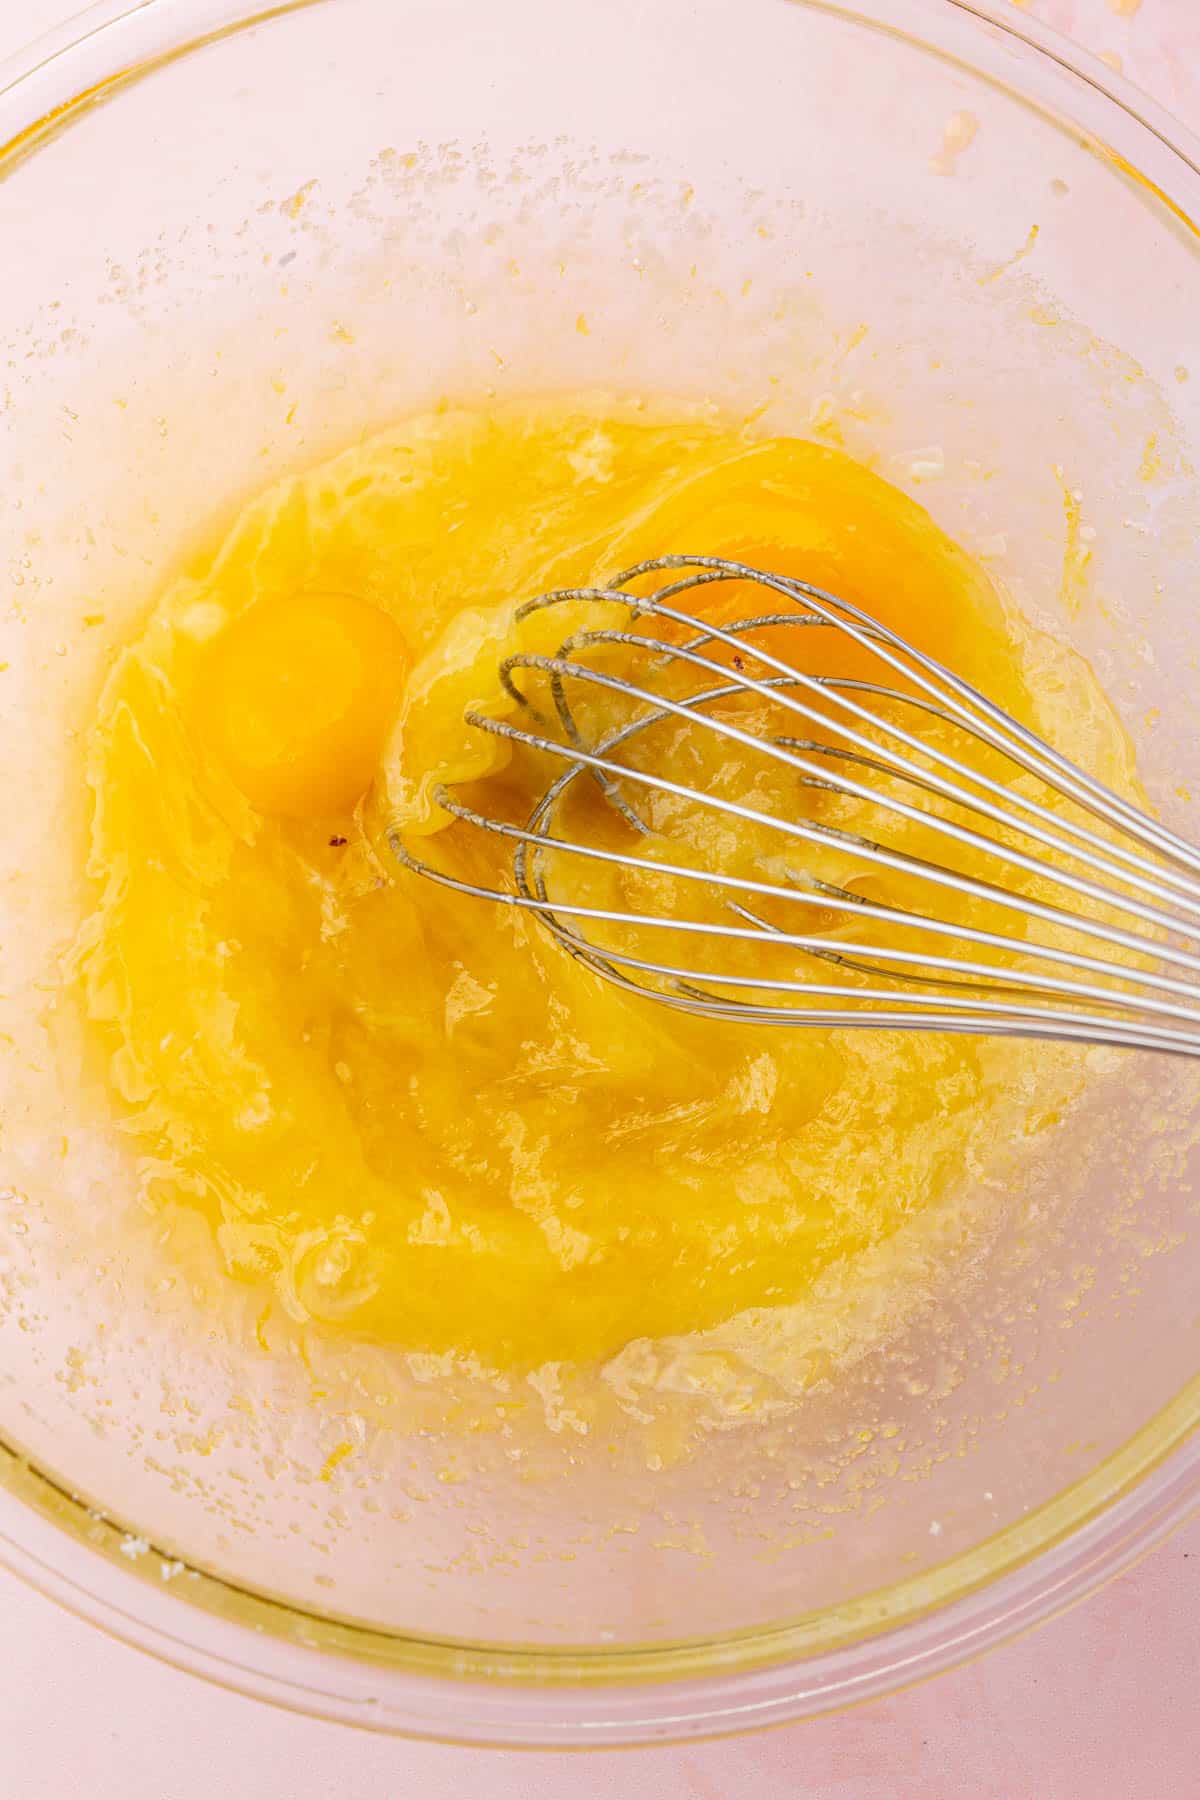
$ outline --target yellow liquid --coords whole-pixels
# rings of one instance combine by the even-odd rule
[[[463,705],[492,693],[515,602],[554,586],[602,581],[640,558],[673,551],[731,556],[828,587],[906,633],[1113,783],[1129,779],[1121,731],[1082,664],[1011,618],[982,574],[915,504],[844,454],[798,440],[764,440],[688,418],[650,424],[615,405],[585,400],[485,414],[458,410],[409,421],[252,500],[224,538],[193,558],[110,676],[91,750],[97,902],[80,954],[86,1010],[102,1037],[115,1103],[137,1146],[147,1197],[201,1208],[233,1276],[262,1283],[290,1315],[412,1350],[457,1352],[497,1368],[604,1359],[634,1339],[708,1330],[752,1308],[794,1305],[834,1271],[852,1292],[858,1260],[878,1257],[922,1208],[950,1208],[967,1178],[1052,1121],[1079,1088],[1079,1055],[1038,1046],[887,1033],[837,1035],[713,1026],[619,994],[569,960],[534,923],[403,875],[371,846],[379,822],[399,813],[416,832],[441,828],[428,773],[485,776],[497,759],[462,722]],[[495,878],[492,851],[445,838],[462,869]],[[380,757],[384,763],[366,806],[351,812]]]

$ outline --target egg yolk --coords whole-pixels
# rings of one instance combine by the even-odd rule
[[[268,816],[297,819],[343,815],[351,811],[371,782],[392,715],[396,711],[408,658],[404,639],[394,620],[384,611],[351,595],[310,592],[260,599],[232,620],[214,639],[202,664],[193,700],[203,736],[241,792],[256,810]]]

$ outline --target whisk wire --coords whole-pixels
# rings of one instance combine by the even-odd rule
[[[479,884],[415,856],[399,823],[387,835],[399,864],[452,889],[531,912],[566,952],[622,991],[731,1023],[987,1032],[1200,1054],[1199,851],[1076,766],[956,675],[853,606],[806,583],[719,558],[661,557],[633,565],[608,586],[555,590],[524,603],[517,620],[557,606],[627,608],[631,627],[575,626],[553,656],[517,649],[502,660],[498,680],[521,722],[469,709],[466,722],[495,738],[562,763],[522,824],[487,815],[442,784],[433,797],[453,820],[512,843],[511,886]],[[780,770],[802,792],[831,793],[878,820],[965,852],[986,871],[978,874],[795,809],[782,814],[680,778],[628,748],[670,721]],[[1022,933],[875,899],[785,862],[782,881],[648,852],[678,809],[723,817],[758,840],[767,831],[797,850],[903,879],[1022,923]],[[755,634],[794,625],[844,635],[897,674],[906,687],[795,667]],[[561,860],[668,885],[674,903],[692,891],[717,907],[716,918],[638,904],[576,897],[557,875]],[[790,604],[718,625],[671,604],[683,594],[722,580],[757,584]],[[563,828],[564,804],[582,779],[597,788],[608,811],[634,832],[638,849],[614,848]],[[699,964],[640,952],[645,928],[703,948]],[[1004,762],[1008,782],[954,753],[945,740],[956,733]],[[816,929],[789,930],[758,909],[765,904],[818,912]],[[787,973],[719,958],[720,946],[792,961]],[[574,691],[601,706],[602,736],[585,727]],[[708,684],[694,692],[665,692],[658,682],[698,675]],[[672,804],[646,817],[628,796],[630,789]],[[632,628],[643,618],[684,633],[683,642]],[[1013,786],[1015,775],[1034,776],[1055,805]],[[650,574],[674,577],[649,595],[629,590]],[[1075,910],[1044,898],[1047,887],[1085,903]],[[824,737],[793,736],[783,718],[798,719]],[[526,675],[546,686],[549,711],[534,701]],[[1064,801],[1104,827],[1101,831],[1061,808]],[[1043,895],[1011,883],[1017,870]],[[742,724],[725,714],[748,701]],[[628,715],[611,725],[610,703]],[[894,715],[908,708],[911,730]]]

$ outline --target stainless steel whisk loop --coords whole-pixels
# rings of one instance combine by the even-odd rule
[[[600,624],[574,628],[553,656],[514,650],[498,669],[513,714],[466,713],[470,725],[561,765],[522,820],[495,818],[441,785],[434,798],[454,819],[512,844],[511,888],[478,884],[418,857],[399,825],[387,839],[400,865],[452,889],[530,911],[566,951],[623,991],[698,1015],[740,1024],[903,1029],[1035,1037],[1200,1055],[1200,850],[1088,774],[946,667],[858,608],[808,583],[717,557],[660,556],[627,569],[607,587],[557,590],[525,603],[516,621],[548,608],[605,609]],[[781,810],[689,780],[684,769],[645,753],[657,728],[674,724],[762,765],[796,800]],[[778,853],[744,870],[693,864],[646,815],[667,802],[778,843]],[[794,629],[852,641],[880,677],[809,672],[779,654],[779,638]],[[672,910],[578,897],[564,876],[589,865],[672,894]],[[690,611],[688,596],[725,581],[752,584],[763,609],[721,625]],[[572,835],[570,803],[591,782],[629,838]],[[870,832],[822,818],[817,800],[831,796],[870,809]],[[929,896],[917,907],[853,891],[847,881],[865,876]],[[607,623],[615,603],[629,610],[625,628]],[[916,828],[923,849],[888,841]],[[647,931],[671,952],[660,957],[641,942]],[[815,872],[834,858],[842,873],[835,881]],[[580,723],[602,703],[599,732]],[[539,709],[527,686],[550,697]]]

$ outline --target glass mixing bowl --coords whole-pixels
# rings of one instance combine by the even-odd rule
[[[727,1730],[813,1713],[923,1676],[1057,1609],[1158,1539],[1197,1496],[1199,1092],[1191,1067],[1130,1056],[1039,1142],[1003,1193],[964,1168],[990,1225],[887,1344],[803,1403],[688,1432],[664,1455],[583,1432],[547,1375],[524,1436],[463,1430],[479,1400],[445,1370],[292,1330],[258,1341],[259,1295],[226,1279],[199,1224],[185,1264],[158,1244],[164,1217],[140,1205],[128,1144],[109,1128],[58,971],[86,901],[79,743],[110,657],[195,534],[256,487],[393,416],[449,399],[573,386],[698,398],[785,432],[841,432],[990,565],[1029,613],[1082,649],[1122,713],[1153,801],[1176,828],[1200,836],[1200,738],[1195,730],[1200,430],[1200,149],[1143,96],[1007,7],[942,0],[503,0],[319,0],[252,11],[240,0],[152,0],[96,7],[5,69],[0,90],[0,344],[0,757],[7,789],[0,886],[0,1551],[15,1570],[104,1627],[195,1672],[289,1706],[377,1728],[499,1743],[604,1744]]]

